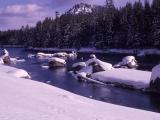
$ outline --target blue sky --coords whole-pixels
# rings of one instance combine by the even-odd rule
[[[54,14],[56,10],[60,11],[62,13],[72,7],[74,4],[78,3],[83,2],[87,3],[92,4],[104,5],[105,1],[106,0],[0,0],[0,30],[14,29],[18,29],[19,28],[23,25],[25,25],[30,24],[28,25],[33,26],[35,25],[37,21],[42,20],[46,17],[54,17]],[[134,2],[139,0],[114,0],[114,3],[117,7],[125,5],[128,2]],[[143,1],[145,0],[140,0]],[[150,1],[152,0],[148,0]]]

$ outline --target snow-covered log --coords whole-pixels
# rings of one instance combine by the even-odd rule
[[[101,81],[102,82],[115,84],[120,85],[127,87],[138,89],[142,89],[149,88],[150,86],[150,82],[151,72],[144,71],[138,70],[128,69],[118,68],[120,69],[116,68],[118,69],[114,69],[102,72],[98,72],[91,75],[91,78],[97,80]]]
[[[66,61],[63,59],[55,57],[53,57],[53,58],[49,60],[49,66],[50,68],[59,67],[64,67],[66,65]]]
[[[87,74],[84,72],[81,72],[77,73],[77,75],[75,77],[80,80],[84,80],[85,81],[99,84],[103,85],[107,85],[106,84],[100,81],[87,77]]]

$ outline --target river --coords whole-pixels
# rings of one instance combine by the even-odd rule
[[[64,89],[73,93],[93,99],[99,100],[102,101],[109,103],[125,106],[135,108],[151,111],[158,112],[160,112],[160,95],[153,93],[147,93],[140,91],[123,88],[120,87],[106,86],[91,83],[87,83],[78,81],[72,77],[72,75],[68,73],[67,69],[74,63],[78,61],[82,61],[83,57],[83,61],[87,60],[89,56],[89,54],[85,53],[81,53],[76,60],[68,60],[67,63],[67,67],[63,68],[58,68],[50,70],[51,69],[45,69],[41,67],[42,62],[39,62],[36,58],[30,59],[27,57],[29,53],[35,53],[33,52],[27,51],[22,48],[7,48],[12,58],[13,57],[19,57],[26,60],[26,62],[22,63],[18,63],[12,66],[23,69],[27,70],[31,76],[33,80],[34,80],[48,84]],[[160,56],[148,56],[146,57],[142,57],[136,58],[140,66],[138,69],[143,70],[147,70],[151,71],[152,67],[159,63],[160,57]],[[124,54],[97,54],[96,56],[102,60],[105,61],[115,64],[120,61],[125,56],[127,55]]]

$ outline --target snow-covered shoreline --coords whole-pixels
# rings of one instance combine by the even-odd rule
[[[160,55],[160,50],[158,49],[136,49],[138,50],[134,49],[114,49],[100,50],[93,48],[82,48],[78,50],[74,48],[65,49],[53,48],[27,48],[27,50],[37,51],[46,52],[50,52],[65,51],[67,52],[76,51],[80,53],[106,53],[121,54],[137,54],[138,56],[153,55]]]
[[[0,48],[24,48],[24,46],[20,45],[0,45]]]
[[[17,69],[10,67],[2,65],[0,71],[1,79],[0,77],[1,82],[0,87],[0,119],[3,120],[14,120],[12,119],[21,120],[76,120],[130,120],[143,120],[141,119],[150,120],[160,120],[160,114],[152,112],[141,110],[115,105],[94,100],[80,96],[52,86],[42,83],[31,80],[21,78],[17,78],[9,75],[4,72],[7,68],[7,70]]]

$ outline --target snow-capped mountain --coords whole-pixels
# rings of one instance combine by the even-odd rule
[[[80,14],[80,13],[84,14],[91,13],[93,8],[91,7],[93,6],[83,3],[79,3],[81,4],[77,4],[66,13],[73,14]]]

